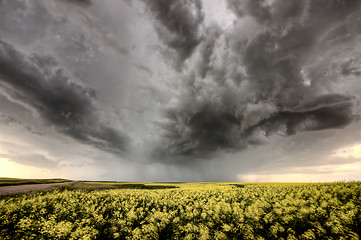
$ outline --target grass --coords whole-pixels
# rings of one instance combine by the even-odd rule
[[[0,186],[9,186],[27,184],[36,184],[53,183],[69,182],[72,180],[58,178],[50,179],[31,179],[15,178],[11,178],[4,177],[0,178]]]

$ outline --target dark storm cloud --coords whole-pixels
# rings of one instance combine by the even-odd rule
[[[199,31],[204,18],[202,10],[202,5],[200,0],[177,0],[173,1],[163,0],[144,0],[156,19],[155,27],[162,42],[171,50],[169,58],[173,60],[176,67],[179,70],[182,66],[184,62],[193,52],[196,47],[201,41],[201,37]],[[176,54],[176,58],[171,57]]]
[[[272,133],[283,131],[282,134],[287,135],[292,135],[298,132],[303,131],[320,130],[332,128],[341,128],[347,125],[353,121],[355,116],[353,114],[352,110],[355,104],[355,97],[336,94],[331,94],[327,95],[323,95],[310,101],[301,104],[291,109],[278,111],[277,114],[272,115],[268,118],[264,119],[248,129],[248,133],[259,129],[269,136]]]
[[[344,127],[355,119],[356,97],[342,92],[333,85],[338,82],[347,81],[347,75],[357,75],[361,67],[355,63],[359,48],[361,21],[356,13],[360,13],[360,0],[336,1],[289,1],[283,0],[267,1],[259,0],[239,1],[229,0],[229,6],[238,18],[235,27],[222,34],[196,33],[205,37],[196,43],[199,47],[187,48],[188,44],[183,44],[190,52],[187,56],[198,52],[200,57],[182,80],[183,84],[176,104],[165,112],[165,121],[160,125],[163,130],[163,145],[155,150],[155,158],[178,156],[206,158],[219,150],[228,151],[235,151],[246,147],[250,144],[259,144],[272,134],[288,136],[300,132]],[[256,22],[253,26],[252,34],[244,34],[239,26],[246,15]],[[169,11],[154,11],[165,27],[171,27],[165,20],[169,19]],[[177,19],[188,23],[187,19]],[[155,0],[156,6],[161,2]]]
[[[129,138],[117,130],[100,123],[95,114],[96,109],[94,105],[96,94],[94,90],[81,85],[77,83],[62,69],[54,58],[48,55],[34,55],[28,56],[19,51],[7,42],[0,40],[0,84],[14,100],[19,101],[35,110],[49,123],[65,134],[83,142],[97,147],[101,149],[117,153],[121,153],[126,150]]]

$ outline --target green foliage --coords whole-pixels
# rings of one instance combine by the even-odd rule
[[[109,184],[113,189],[95,190],[95,186],[100,187],[99,182],[88,188],[83,185],[72,184],[72,189],[62,188],[57,190],[5,198],[0,203],[0,239],[360,239],[361,192],[359,182],[338,182],[321,184],[227,184],[223,183],[163,184],[116,184]]]
[[[70,182],[71,180],[57,178],[53,179],[31,179],[13,178],[0,178],[0,186],[9,186],[13,185],[32,184],[36,184],[53,183]]]

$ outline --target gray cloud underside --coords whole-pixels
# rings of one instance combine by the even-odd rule
[[[161,140],[152,152],[153,160],[162,162],[169,159],[186,160],[211,157],[220,151],[234,152],[253,144],[262,144],[273,134],[288,136],[301,132],[345,127],[358,117],[359,98],[337,87],[351,79],[359,79],[361,71],[361,9],[359,0],[330,0],[326,1],[292,0],[227,0],[230,13],[236,15],[236,21],[229,29],[223,30],[215,24],[205,25],[201,1],[181,0],[170,1],[162,0],[143,0],[152,16],[154,26],[159,38],[164,58],[177,72],[173,77],[182,76],[177,89],[173,89],[177,94],[171,106],[165,110],[160,124],[161,132],[152,133],[150,144],[144,142],[144,148],[153,148],[159,136]],[[17,36],[13,45],[0,39],[0,88],[7,97],[34,110],[56,129],[77,140],[109,152],[122,153],[128,149],[129,139],[126,134],[101,122],[96,112],[96,91],[80,84],[61,67],[55,58],[49,55],[26,55],[15,43],[25,44],[27,38],[16,34],[9,34],[6,40],[10,42],[13,36]],[[58,56],[67,62],[70,56],[87,62],[90,56],[98,56],[99,42],[123,56],[131,54],[104,25],[93,23],[89,20],[89,35],[59,41],[67,46],[62,48],[55,43],[54,48],[67,49]],[[14,23],[11,18],[4,18],[4,33],[21,32],[24,36],[31,35],[34,42],[43,43],[38,39],[46,33],[39,27],[37,22],[63,24],[50,17],[39,17],[47,11],[40,2],[33,5],[35,10],[33,21],[29,26]],[[162,105],[169,101],[168,94],[155,86],[142,86],[138,87]],[[67,3],[82,7],[95,6],[95,1],[79,0],[62,0]],[[153,72],[143,61],[133,65],[151,77]],[[77,25],[69,23],[71,35],[77,35],[79,27],[88,21],[83,20]],[[21,124],[9,116],[2,116],[0,120],[5,124]],[[124,107],[143,114],[144,110],[126,106]],[[30,126],[23,125],[26,131],[35,132]],[[82,65],[72,60],[78,70]],[[177,79],[170,79],[172,84]],[[50,9],[55,12],[55,7]]]
[[[0,124],[3,125],[7,126],[16,125],[22,126],[26,131],[32,134],[38,135],[41,136],[45,136],[46,134],[47,133],[38,130],[31,126],[25,125],[20,121],[12,116],[5,114],[0,114]]]
[[[29,56],[23,53],[7,42],[0,40],[0,85],[7,90],[8,95],[30,107],[37,112],[49,123],[57,129],[67,135],[77,140],[104,150],[116,153],[122,153],[126,151],[129,139],[124,133],[103,124],[99,121],[94,113],[96,109],[93,104],[96,99],[96,92],[92,89],[83,86],[77,83],[62,69],[54,58],[49,55],[33,55]]]
[[[54,160],[47,157],[41,154],[25,154],[27,155],[9,156],[11,159],[11,161],[24,165],[26,165],[36,167],[51,169],[55,169],[55,168],[59,167],[59,163]]]
[[[156,18],[155,26],[159,28],[159,24],[175,34],[180,39],[191,39],[193,43],[178,41],[177,49],[160,35],[165,46],[179,53],[173,57],[176,62],[179,56],[189,57],[189,67],[183,67],[183,84],[176,104],[165,111],[164,122],[160,124],[163,131],[163,142],[154,152],[154,159],[185,158],[192,157],[207,158],[219,150],[234,151],[245,148],[250,144],[258,144],[264,142],[271,134],[291,135],[304,131],[320,130],[334,128],[342,128],[351,123],[356,117],[356,110],[359,106],[357,97],[340,91],[335,85],[347,81],[352,75],[357,77],[361,67],[356,64],[361,40],[360,1],[356,0],[340,1],[272,1],[256,0],[242,1],[228,0],[229,9],[234,12],[238,19],[233,28],[221,33],[217,26],[205,26],[200,30],[201,21],[191,22],[181,14],[170,21],[173,12],[182,8],[182,12],[189,12],[191,7],[187,1],[174,1],[170,2],[152,1],[149,5]],[[242,32],[241,21],[253,21],[252,31]],[[179,31],[180,26],[187,26],[187,32]],[[178,8],[172,8],[175,3],[182,5]],[[193,8],[197,13],[200,8]]]
[[[202,37],[199,33],[199,29],[204,18],[202,10],[202,5],[200,0],[178,0],[174,1],[160,0],[144,0],[144,1],[156,19],[155,25],[154,25],[161,41],[172,51],[164,54],[168,59],[173,60],[173,64],[176,69],[180,70],[184,62],[193,52],[196,47],[201,41]]]

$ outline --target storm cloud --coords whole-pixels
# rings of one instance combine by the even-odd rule
[[[155,27],[161,40],[167,47],[164,53],[167,58],[173,61],[173,65],[179,70],[183,66],[184,62],[193,52],[202,39],[199,31],[204,18],[202,10],[202,2],[199,0],[178,0],[174,1],[160,0],[145,0],[145,2],[156,19]]]
[[[361,2],[357,0],[147,0],[124,1],[114,0],[101,1],[87,0],[0,0],[0,162],[6,166],[14,166],[14,177],[37,177],[32,172],[25,176],[15,169],[39,169],[41,177],[62,177],[76,179],[135,181],[235,181],[259,174],[274,174],[300,170],[307,175],[311,169],[335,169],[335,181],[348,174],[337,175],[345,164],[359,164],[360,158],[350,159],[334,154],[350,148],[355,157],[360,145],[361,47]],[[352,178],[359,179],[357,167],[353,172]],[[12,175],[2,168],[4,175]]]
[[[245,148],[251,144],[259,144],[265,142],[269,136],[275,134],[287,136],[301,132],[345,127],[356,119],[356,112],[359,107],[358,97],[337,88],[337,84],[350,80],[348,75],[356,75],[361,67],[355,63],[360,50],[361,23],[359,19],[361,5],[359,0],[343,1],[242,1],[228,0],[229,9],[237,16],[234,26],[222,32],[213,25],[201,29],[217,29],[217,34],[211,35],[195,31],[200,35],[210,37],[205,38],[188,48],[188,44],[181,45],[187,50],[187,56],[194,56],[181,80],[178,96],[174,99],[175,103],[166,110],[164,115],[165,119],[160,125],[163,130],[163,145],[154,152],[156,158],[169,158],[181,156],[189,158],[208,158],[218,151],[232,152]],[[170,11],[157,11],[157,19],[167,19]],[[178,32],[179,39],[188,38],[188,33]],[[251,23],[246,31],[244,26],[245,22]],[[187,2],[178,2],[183,4],[182,9],[186,9]],[[163,27],[168,27],[167,22],[162,20]]]
[[[23,53],[7,42],[0,40],[0,85],[4,94],[10,98],[31,109],[38,113],[45,121],[53,126],[58,130],[71,137],[104,150],[116,153],[123,153],[127,148],[129,137],[120,131],[107,126],[101,123],[95,114],[96,108],[94,103],[96,100],[96,91],[86,87],[76,82],[59,64],[53,56],[49,55],[43,55],[33,54],[29,56]]]

